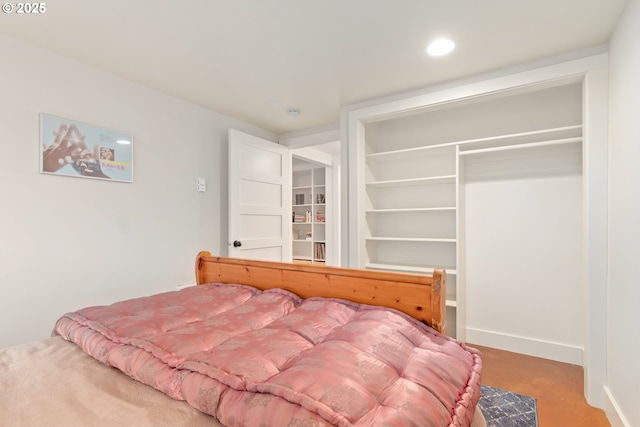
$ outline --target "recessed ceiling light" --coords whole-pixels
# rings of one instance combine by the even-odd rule
[[[431,56],[442,56],[447,54],[451,52],[455,47],[455,43],[448,39],[441,38],[434,41],[428,46],[426,52]]]

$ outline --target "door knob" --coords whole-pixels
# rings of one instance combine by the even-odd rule
[[[233,242],[233,246],[236,247],[241,247],[242,245],[242,243],[240,241],[236,240]]]

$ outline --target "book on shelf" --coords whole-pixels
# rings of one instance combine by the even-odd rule
[[[311,221],[312,215],[310,211],[307,211],[303,214],[293,212],[292,217],[292,221],[295,223],[310,223]]]
[[[316,242],[314,245],[314,259],[321,260],[325,260],[325,249],[326,247],[324,242]]]
[[[295,194],[295,205],[300,205],[311,204],[312,197],[311,194],[303,194],[297,193],[299,194]]]

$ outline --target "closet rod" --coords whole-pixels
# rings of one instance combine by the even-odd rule
[[[582,137],[573,137],[575,138],[570,138],[547,141],[520,144],[486,148],[468,150],[459,152],[459,155],[475,154],[491,152],[510,150],[524,148],[530,148],[554,145],[567,144],[574,143],[582,141]]]

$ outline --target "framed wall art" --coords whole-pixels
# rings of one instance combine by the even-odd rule
[[[133,136],[127,133],[108,129],[85,123],[42,113],[40,117],[40,173],[125,182],[133,182]]]

